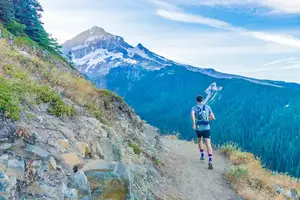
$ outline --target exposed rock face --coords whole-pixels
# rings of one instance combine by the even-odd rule
[[[111,128],[94,118],[86,116],[78,116],[71,118],[58,118],[41,111],[43,105],[33,108],[36,118],[26,121],[26,129],[30,137],[35,137],[34,141],[17,135],[19,125],[7,120],[0,112],[0,145],[2,153],[0,160],[0,191],[7,199],[21,199],[27,197],[34,199],[131,199],[155,199],[151,194],[151,181],[160,176],[151,158],[158,157],[160,142],[157,129],[145,124],[129,109],[121,105],[111,108],[111,117],[114,121]],[[142,153],[136,154],[129,144],[134,144]]]

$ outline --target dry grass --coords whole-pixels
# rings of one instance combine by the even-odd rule
[[[293,189],[297,191],[298,195],[300,194],[300,184],[299,180],[297,180],[287,175],[282,174],[278,174],[274,175],[269,171],[263,168],[261,163],[259,159],[254,157],[254,155],[246,152],[243,152],[239,149],[233,144],[226,144],[219,149],[225,155],[229,157],[233,165],[228,172],[226,176],[227,178],[232,184],[234,188],[243,199],[250,200],[277,200],[290,199],[282,194],[278,194],[275,189],[274,185],[280,186],[288,190]]]
[[[49,60],[36,56],[39,54],[27,56],[20,53],[19,48],[21,47],[10,46],[5,39],[0,39],[0,57],[1,61],[0,68],[0,73],[5,74],[3,66],[10,65],[26,74],[39,84],[45,84],[49,85],[60,95],[68,98],[80,106],[85,107],[88,112],[104,123],[108,123],[103,109],[109,105],[112,100],[123,103],[121,98],[110,92],[97,89],[93,84],[82,77],[80,73],[70,68],[68,64],[60,60]]]

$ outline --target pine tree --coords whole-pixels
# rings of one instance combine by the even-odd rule
[[[60,50],[60,47],[55,39],[51,38],[44,28],[41,20],[42,16],[43,9],[39,2],[36,0],[13,0],[14,4],[15,13],[15,17],[19,23],[24,24],[26,27],[25,31],[28,36],[33,40],[37,42],[40,45],[50,51],[58,52],[59,54]]]
[[[0,0],[0,22],[9,23],[13,20],[14,14],[14,12],[12,0]]]

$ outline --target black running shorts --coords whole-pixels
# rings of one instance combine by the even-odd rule
[[[198,138],[202,138],[202,137],[206,139],[210,139],[211,137],[210,130],[205,130],[201,131],[196,131],[197,136]]]

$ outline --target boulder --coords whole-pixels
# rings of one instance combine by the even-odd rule
[[[85,157],[89,156],[90,152],[91,154],[89,146],[84,142],[76,142],[75,144],[77,148],[84,157]]]
[[[7,142],[1,143],[0,141],[0,150],[6,150],[12,147],[12,144],[10,143],[5,143]]]
[[[93,142],[92,140],[92,149],[93,155],[97,155],[101,158],[104,158],[104,154],[103,150],[98,141],[94,140]]]
[[[8,176],[4,173],[0,171],[0,199],[15,199],[16,183],[16,178],[14,177],[10,177]]]
[[[39,158],[43,159],[44,160],[49,160],[51,156],[51,154],[49,153],[43,148],[37,145],[31,145],[27,144],[25,150],[29,152],[30,152]]]
[[[25,161],[22,159],[9,159],[7,165],[6,174],[10,176],[14,176],[18,178],[18,179],[22,179],[24,178],[25,170]]]
[[[56,170],[57,169],[57,165],[55,159],[51,156],[49,161],[49,165],[48,165],[50,170]]]
[[[61,156],[63,160],[69,167],[73,168],[74,166],[82,164],[84,162],[74,153],[64,153],[66,154],[62,154]]]
[[[71,149],[70,148],[70,144],[68,140],[66,139],[60,139],[62,140],[58,140],[59,145],[63,148],[67,150]]]
[[[74,174],[70,185],[73,188],[77,189],[78,193],[78,198],[81,199],[91,199],[91,193],[90,184],[84,172],[82,171],[78,171],[78,172]]]
[[[6,171],[9,157],[6,153],[4,156],[3,154],[0,158],[0,171]]]
[[[112,172],[87,172],[87,177],[89,181],[91,190],[92,190],[92,199],[105,199],[122,200],[126,199],[127,192],[128,190],[125,184],[119,179],[118,175]]]
[[[82,169],[81,170],[85,172],[111,172],[115,171],[117,165],[113,163],[106,163],[102,160],[94,160],[96,161],[91,161],[84,165]]]
[[[78,191],[76,189],[72,188],[71,189],[69,188],[64,184],[63,183],[62,188],[64,196],[64,200],[78,200]]]
[[[113,180],[108,180],[104,181],[103,194],[104,199],[122,200],[124,200],[126,197],[126,190],[123,184],[120,180],[116,179],[111,179]]]

